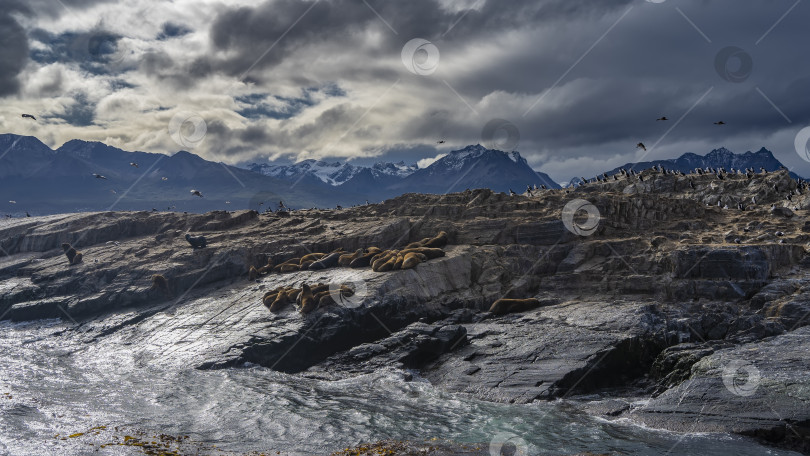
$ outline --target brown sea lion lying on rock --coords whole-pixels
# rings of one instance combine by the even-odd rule
[[[504,315],[510,313],[521,312],[537,308],[541,305],[540,301],[536,298],[522,299],[508,299],[504,298],[498,300],[493,303],[488,311],[496,315]]]
[[[430,238],[423,238],[422,240],[411,243],[406,246],[405,249],[420,248],[420,247],[435,248],[442,248],[447,245],[448,241],[448,234],[444,231],[440,231],[436,237]]]
[[[70,265],[73,265],[81,263],[83,257],[82,253],[77,251],[68,243],[63,243],[62,247],[68,260]]]

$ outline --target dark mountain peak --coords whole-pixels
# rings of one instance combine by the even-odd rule
[[[32,148],[37,149],[47,149],[52,151],[49,147],[37,138],[33,136],[28,136],[12,134],[0,134],[0,144],[5,148],[10,148],[12,145],[16,148],[24,148],[28,149]]]
[[[705,157],[708,160],[721,160],[730,158],[736,155],[731,151],[724,147],[720,147],[722,148],[715,149],[708,153]]]

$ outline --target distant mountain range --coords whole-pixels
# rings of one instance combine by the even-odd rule
[[[506,152],[488,149],[480,145],[472,145],[452,152],[421,169],[414,165],[407,165],[403,162],[395,163],[378,163],[370,167],[355,166],[338,162],[331,163],[313,160],[307,160],[291,165],[280,165],[252,164],[248,168],[259,173],[295,182],[305,179],[316,179],[340,189],[356,193],[374,195],[375,199],[392,197],[405,193],[445,193],[462,191],[468,188],[488,188],[505,193],[512,189],[520,194],[528,185],[545,185],[550,188],[561,188],[547,174],[533,170],[518,152]]]
[[[528,183],[558,187],[547,175],[533,171],[519,153],[490,150],[478,145],[452,152],[423,169],[403,163],[381,163],[368,167],[308,160],[289,166],[253,165],[245,169],[209,161],[184,150],[171,156],[153,153],[125,151],[102,143],[73,140],[54,150],[33,136],[0,135],[0,213],[18,215],[37,215],[81,211],[116,210],[169,210],[199,212],[214,210],[255,209],[276,209],[280,200],[291,208],[350,206],[368,201],[376,202],[407,192],[442,193],[462,191],[467,188],[488,188],[506,192],[511,188],[520,193]],[[203,197],[194,196],[190,190],[199,190]]]
[[[675,159],[658,160],[642,162],[630,163],[606,172],[608,176],[619,173],[621,169],[629,170],[633,169],[638,172],[659,165],[669,170],[675,170],[687,173],[698,168],[724,168],[728,171],[740,169],[752,168],[758,173],[762,167],[768,171],[775,171],[785,166],[773,156],[772,152],[763,147],[757,152],[750,151],[740,154],[736,154],[725,148],[716,149],[703,156],[692,153],[686,153]],[[582,177],[575,177],[567,185],[579,184]],[[790,171],[791,176],[796,180],[801,177]]]
[[[405,193],[430,193],[441,194],[486,187],[501,192],[524,192],[527,185],[560,188],[547,174],[533,170],[518,152],[505,152],[474,145],[449,153],[424,168],[404,163],[380,163],[367,167],[344,163],[307,160],[291,165],[251,165],[246,169],[206,160],[189,152],[181,151],[171,156],[144,152],[128,152],[102,143],[73,140],[54,150],[33,136],[0,135],[0,213],[20,216],[85,211],[114,210],[168,210],[198,212],[235,209],[276,210],[279,201],[292,208],[348,206],[380,201]],[[783,165],[765,148],[759,151],[735,154],[725,149],[718,149],[704,156],[688,153],[676,159],[626,164],[623,168],[641,170],[657,164],[686,172],[698,167],[753,168],[778,169]],[[198,190],[203,196],[193,196],[191,190]],[[620,167],[607,173],[617,173]]]

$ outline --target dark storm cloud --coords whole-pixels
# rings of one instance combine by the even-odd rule
[[[534,0],[518,0],[507,3],[491,0],[486,1],[480,11],[466,11],[452,12],[442,9],[436,0],[413,0],[405,2],[370,1],[371,9],[362,2],[351,0],[317,1],[273,0],[256,7],[242,7],[221,12],[214,21],[210,29],[212,44],[218,50],[235,51],[237,55],[219,59],[211,58],[212,68],[233,75],[239,75],[254,66],[259,67],[272,66],[286,58],[294,58],[296,49],[321,43],[346,42],[346,52],[352,51],[351,43],[363,38],[358,32],[372,27],[381,28],[386,27],[374,11],[387,21],[398,34],[384,32],[381,44],[385,56],[401,48],[405,41],[416,36],[432,39],[439,39],[452,29],[445,39],[462,41],[472,36],[478,38],[491,32],[508,30],[555,20],[571,15],[598,15],[628,3],[632,0],[614,0],[595,2],[584,0],[552,0],[541,2]],[[259,58],[272,45],[272,50],[263,57]]]
[[[69,124],[75,126],[87,126],[92,125],[95,114],[95,104],[89,101],[86,93],[78,93],[73,96],[73,103],[72,103],[66,107],[64,115],[60,116]]]
[[[11,14],[16,12],[26,14],[30,12],[25,3],[21,2],[11,1],[3,4],[3,9],[0,13],[0,96],[4,96],[16,94],[21,86],[18,77],[28,59],[28,39],[24,30]]]

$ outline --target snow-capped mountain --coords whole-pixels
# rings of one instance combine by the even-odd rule
[[[252,164],[247,169],[270,176],[303,183],[307,178],[320,180],[342,190],[358,194],[368,194],[370,199],[376,200],[410,192],[439,193],[462,191],[468,188],[490,188],[497,191],[507,192],[511,189],[517,192],[524,192],[527,185],[545,185],[550,188],[559,188],[558,184],[545,174],[533,171],[518,151],[506,152],[489,149],[481,145],[471,145],[450,153],[421,170],[417,165],[409,165],[402,161],[395,163],[378,163],[370,167],[355,166],[338,162],[307,160],[291,165]]]
[[[488,188],[507,193],[510,189],[522,194],[528,185],[545,185],[549,188],[560,188],[560,186],[544,173],[533,170],[518,151],[507,152],[489,149],[479,144],[467,146],[463,149],[451,152],[424,169],[420,169],[388,188],[397,194],[406,192],[441,193],[463,191],[468,188]]]
[[[403,161],[396,163],[377,163],[370,167],[355,166],[347,163],[322,161],[309,159],[290,165],[250,164],[248,169],[268,176],[297,181],[306,176],[314,177],[332,186],[342,186],[360,173],[368,170],[375,179],[385,179],[389,177],[402,178],[414,172],[418,167],[414,165],[408,165]]]
[[[319,179],[324,182],[334,186],[341,185],[355,175],[360,170],[353,165],[336,162],[331,163],[319,160],[309,159],[290,165],[252,164],[247,167],[252,171],[272,177],[287,179],[298,180],[302,175],[309,174]]]

